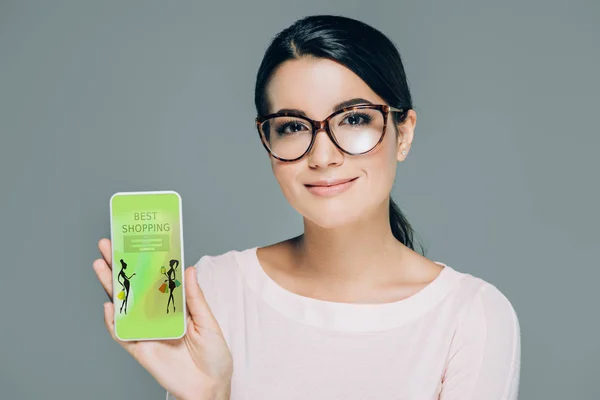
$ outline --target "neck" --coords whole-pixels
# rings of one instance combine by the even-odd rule
[[[364,282],[370,280],[376,280],[392,268],[398,271],[398,266],[407,249],[392,234],[389,219],[389,206],[386,202],[373,213],[361,219],[340,227],[326,229],[304,219],[304,234],[298,237],[295,246],[295,259],[299,267],[310,271],[320,279],[325,280],[352,282]]]

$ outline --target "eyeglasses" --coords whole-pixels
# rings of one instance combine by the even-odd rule
[[[383,140],[387,125],[387,118],[390,113],[401,113],[395,122],[403,122],[407,115],[407,109],[401,109],[385,105],[365,104],[347,107],[336,111],[322,121],[316,121],[293,112],[284,112],[265,115],[256,117],[256,124],[261,141],[269,154],[280,161],[289,162],[297,161],[309,153],[314,144],[317,132],[324,129],[331,140],[338,149],[347,155],[362,155],[373,151]]]

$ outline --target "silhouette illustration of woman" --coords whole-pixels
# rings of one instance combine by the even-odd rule
[[[169,313],[169,304],[173,301],[173,310],[175,313],[175,306],[173,294],[174,289],[177,287],[175,280],[176,276],[176,270],[179,264],[179,261],[175,259],[171,259],[169,263],[170,264],[170,268],[166,273],[162,273],[168,278],[163,282],[169,282],[168,285],[170,293],[167,305],[167,313]],[[173,267],[175,264],[175,268]]]
[[[130,287],[130,279],[137,274],[133,273],[131,276],[127,277],[124,271],[127,267],[127,265],[122,258],[121,260],[120,258],[121,268],[117,279],[123,288],[125,292],[125,297],[123,301],[120,310],[121,314],[125,306],[125,314],[127,314],[127,310],[126,312],[128,298]],[[123,278],[123,282],[119,279],[122,277]]]

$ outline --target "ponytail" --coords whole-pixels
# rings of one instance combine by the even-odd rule
[[[409,248],[416,251],[414,245],[414,231],[410,224],[397,205],[390,197],[389,208],[389,219],[392,232],[395,238]],[[418,252],[425,256],[425,252],[422,246],[418,246],[422,249]]]

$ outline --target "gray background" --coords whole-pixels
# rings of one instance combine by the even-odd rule
[[[270,243],[299,233],[302,221],[281,195],[254,127],[253,89],[256,70],[267,44],[278,31],[304,15],[327,12],[359,18],[383,31],[400,47],[419,116],[414,145],[406,163],[400,164],[393,195],[429,250],[428,257],[490,281],[506,294],[518,312],[522,331],[521,399],[600,399],[598,380],[600,352],[597,289],[600,274],[595,251],[599,237],[598,151],[600,6],[599,1],[452,1],[278,0],[229,3],[144,1],[1,1],[0,6],[0,154],[2,277],[0,281],[0,397],[6,399],[164,399],[164,390],[109,337],[103,322],[102,303],[107,300],[92,270],[99,238],[109,236],[108,199],[115,191],[175,189],[183,196],[186,265],[194,264],[200,256]]]

